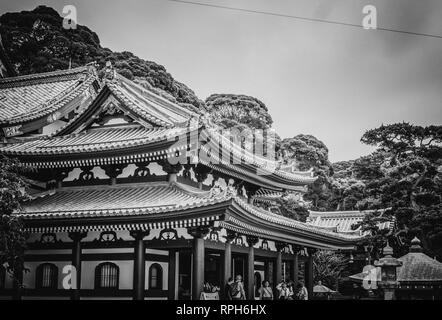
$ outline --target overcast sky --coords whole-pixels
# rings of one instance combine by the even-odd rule
[[[331,161],[354,159],[370,152],[370,148],[361,144],[359,140],[365,130],[384,124],[405,121],[421,125],[442,124],[442,39],[298,20],[281,17],[186,4],[162,0],[127,0],[121,1],[99,0],[60,1],[0,0],[0,12],[30,10],[41,4],[49,5],[61,13],[64,5],[72,4],[77,7],[79,24],[86,25],[100,36],[102,46],[118,51],[130,51],[142,58],[164,65],[174,78],[188,85],[202,100],[213,93],[234,93],[254,96],[266,103],[274,120],[274,127],[282,138],[302,133],[315,135],[329,147]],[[368,4],[376,5],[378,16],[378,27],[390,28],[415,32],[442,35],[442,0],[208,0],[193,0],[197,2],[359,24],[363,17],[362,8]]]

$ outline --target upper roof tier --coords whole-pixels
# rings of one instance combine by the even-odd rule
[[[51,115],[58,111],[84,93],[90,90],[92,84],[96,85],[95,90],[99,90],[95,68],[91,66],[86,66],[72,69],[0,79],[0,125],[3,126],[15,125],[27,122]]]
[[[136,158],[145,161],[163,159],[175,155],[175,151],[180,150],[190,159],[201,154],[210,154],[210,161],[203,157],[197,157],[197,161],[214,170],[262,187],[277,190],[299,190],[300,186],[313,183],[316,179],[311,172],[290,172],[280,166],[279,162],[256,155],[233,143],[215,128],[200,114],[183,107],[116,73],[114,69],[108,66],[102,81],[98,79],[93,65],[81,68],[5,79],[1,81],[1,88],[8,97],[2,101],[0,95],[0,110],[3,115],[4,123],[0,122],[7,138],[0,148],[0,152],[17,157],[25,163],[38,167],[69,167],[76,166],[86,161],[92,164],[101,165],[103,161],[107,163],[128,163]],[[60,120],[50,133],[36,132],[35,128],[47,125],[56,120]],[[92,81],[97,90],[94,94],[87,97],[79,94],[87,90]],[[189,137],[189,142],[177,148],[173,138],[178,139],[183,136]],[[75,104],[70,103],[73,98],[82,101]],[[233,159],[240,159],[240,163],[235,163]],[[221,150],[222,158],[216,150]],[[68,103],[70,108],[62,107]]]

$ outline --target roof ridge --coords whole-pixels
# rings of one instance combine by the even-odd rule
[[[7,84],[12,84],[16,85],[16,82],[29,81],[34,81],[53,77],[58,76],[65,76],[74,75],[79,73],[83,73],[87,71],[91,73],[96,72],[95,67],[90,65],[89,65],[79,67],[70,69],[65,69],[53,71],[41,73],[30,74],[13,77],[9,77],[0,79],[0,86]]]
[[[157,94],[135,82],[128,79],[123,76],[119,75],[121,74],[116,73],[116,80],[126,84],[130,86],[132,86],[141,91],[140,94],[146,93],[152,98],[159,101],[159,102],[168,104],[172,104],[173,106],[176,110],[173,111],[176,111],[181,116],[195,116],[198,114],[181,106],[177,103],[173,102],[162,96]],[[168,109],[168,110],[172,110],[166,105],[161,105],[164,107]]]

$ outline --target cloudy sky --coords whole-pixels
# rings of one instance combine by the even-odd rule
[[[213,93],[235,93],[255,96],[267,105],[274,120],[274,126],[281,137],[290,137],[300,133],[311,134],[324,141],[329,148],[331,161],[353,159],[372,150],[358,141],[365,130],[384,124],[405,121],[421,125],[442,124],[442,39],[330,24],[174,2],[165,0],[128,0],[120,1],[100,0],[88,1],[0,0],[0,12],[30,10],[41,3],[51,6],[61,13],[64,5],[72,4],[77,7],[79,24],[87,25],[99,35],[102,45],[116,51],[130,51],[142,58],[164,65],[174,78],[188,85],[203,99]],[[196,2],[356,24],[360,25],[363,18],[362,8],[368,4],[376,5],[378,16],[378,27],[388,28],[428,34],[442,35],[442,1],[437,0],[193,0]]]

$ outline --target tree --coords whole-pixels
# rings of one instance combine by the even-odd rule
[[[154,92],[158,94],[167,93],[166,98],[173,97],[172,100],[186,108],[190,105],[192,110],[204,110],[204,102],[200,100],[190,88],[174,79],[164,67],[154,62],[141,59],[130,52],[114,52],[107,48],[103,48],[100,44],[100,40],[97,34],[85,26],[77,25],[77,29],[63,29],[63,19],[54,9],[44,6],[39,6],[31,11],[23,11],[15,13],[6,13],[0,17],[0,32],[6,52],[17,72],[21,75],[67,69],[70,65],[74,67],[83,66],[94,61],[98,66],[99,75],[104,69],[107,61],[111,61],[116,70],[132,81],[147,81],[152,87]]]
[[[397,229],[394,249],[399,253],[403,253],[412,238],[417,235],[421,240],[424,248],[428,253],[441,257],[442,231],[442,212],[441,208],[442,180],[441,170],[442,166],[442,126],[431,126],[425,127],[417,126],[406,123],[398,123],[377,128],[366,132],[360,140],[365,143],[376,146],[378,152],[361,162],[355,169],[356,174],[367,181],[367,195],[379,200],[383,208],[389,208],[384,214],[395,218]]]
[[[312,135],[305,135],[301,134],[291,138],[283,139],[280,145],[279,152],[285,164],[294,163],[296,170],[306,171],[312,169],[317,179],[309,188],[305,196],[305,200],[311,200],[313,205],[313,209],[317,210],[321,208],[328,207],[328,200],[330,196],[330,177],[333,172],[332,166],[328,158],[328,149],[324,143]]]
[[[7,272],[14,276],[15,281],[20,282],[19,273],[24,270],[24,259],[23,254],[26,243],[26,235],[24,231],[22,221],[14,213],[20,210],[20,202],[28,199],[26,188],[27,184],[21,174],[25,169],[21,164],[14,160],[12,160],[0,155],[0,247],[0,265],[6,265]]]
[[[348,260],[343,254],[332,251],[325,250],[321,250],[316,252],[313,256],[314,277],[314,281],[316,284],[319,280],[326,286],[334,290],[338,290],[337,286],[342,272],[348,264]]]
[[[297,195],[289,193],[285,193],[275,201],[279,209],[280,214],[284,216],[298,221],[305,222],[309,214],[309,212],[307,208],[299,198]]]
[[[213,94],[206,99],[206,105],[211,117],[212,121],[224,128],[245,127],[252,129],[260,129],[264,130],[270,128],[273,122],[266,106],[263,102],[256,98],[244,95],[228,94]]]

